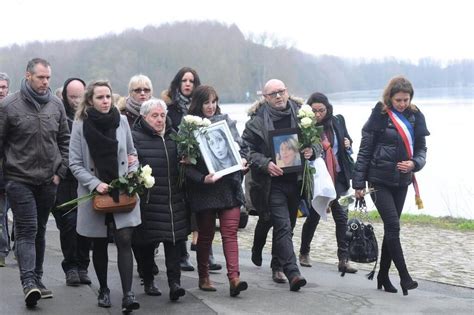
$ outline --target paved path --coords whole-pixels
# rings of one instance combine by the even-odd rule
[[[276,284],[271,281],[269,267],[255,267],[250,261],[250,253],[247,249],[252,234],[253,218],[248,229],[242,230],[240,234],[242,245],[240,256],[241,262],[241,278],[249,281],[249,289],[236,298],[229,297],[225,270],[211,275],[217,287],[218,292],[202,292],[197,287],[197,272],[183,272],[182,277],[182,285],[187,291],[187,295],[174,304],[168,300],[162,247],[156,259],[160,269],[157,281],[164,294],[160,297],[151,297],[144,294],[137,276],[134,277],[134,290],[141,304],[141,309],[135,312],[145,314],[325,314],[400,314],[473,314],[474,304],[474,289],[421,280],[430,276],[420,272],[417,255],[423,257],[423,249],[427,247],[422,237],[413,238],[425,245],[419,245],[418,252],[404,242],[410,253],[409,265],[419,283],[419,288],[409,292],[409,296],[402,296],[401,292],[394,294],[376,290],[376,282],[367,280],[362,272],[342,278],[336,271],[335,259],[329,251],[334,251],[333,227],[330,222],[321,223],[319,235],[313,246],[313,256],[317,262],[312,268],[303,268],[302,272],[309,282],[300,292],[290,292],[287,284]],[[47,235],[47,246],[44,282],[54,293],[53,299],[39,301],[38,307],[33,310],[27,310],[24,305],[16,262],[10,255],[7,259],[7,267],[0,269],[0,314],[120,314],[121,289],[116,262],[115,246],[111,245],[109,249],[110,264],[109,271],[109,283],[112,293],[112,309],[101,309],[96,306],[97,281],[91,265],[89,269],[93,282],[92,286],[67,287],[64,282],[64,275],[59,265],[62,257],[59,247],[59,236],[53,221],[50,220]],[[215,255],[218,261],[224,262],[220,246],[214,246]],[[266,253],[264,257],[264,266],[268,266],[271,257]],[[435,265],[435,259],[423,259],[427,265]],[[467,259],[465,253],[458,259]],[[398,287],[396,275],[393,282]],[[316,254],[316,248],[320,248],[320,254]],[[447,246],[455,250],[456,246]],[[472,275],[472,267],[468,272]]]

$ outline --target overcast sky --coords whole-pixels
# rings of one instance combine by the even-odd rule
[[[168,22],[188,20],[214,20],[230,24],[234,23],[245,33],[270,33],[304,51],[316,55],[327,54],[352,58],[381,58],[390,56],[415,62],[422,57],[430,57],[442,61],[465,58],[474,59],[474,20],[471,0],[434,1],[416,0],[350,0],[346,1],[336,0],[315,1],[309,0],[274,0],[270,1],[246,0],[231,1],[219,0],[137,0],[83,0],[79,1],[63,0],[1,0],[0,7],[1,18],[0,47],[35,41],[92,38],[108,33],[118,33],[128,28],[140,29],[147,25],[158,25]]]

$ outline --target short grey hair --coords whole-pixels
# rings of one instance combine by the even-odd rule
[[[166,115],[167,113],[167,106],[165,102],[162,99],[152,98],[150,100],[146,101],[141,105],[140,110],[140,114],[141,116],[145,116],[148,115],[151,110],[157,107],[161,107],[164,111]]]
[[[0,72],[0,81],[6,81],[9,88],[10,84],[10,80],[9,76],[5,73],[4,72]]]
[[[26,70],[29,73],[34,74],[35,68],[37,64],[40,64],[47,68],[52,66],[50,64],[47,60],[40,58],[34,58],[28,62]]]

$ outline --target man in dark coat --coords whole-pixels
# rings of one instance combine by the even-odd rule
[[[35,58],[28,62],[26,70],[26,77],[22,80],[20,90],[8,96],[3,100],[0,109],[0,151],[3,157],[3,165],[6,193],[14,215],[15,242],[21,281],[26,305],[30,307],[35,306],[40,298],[52,297],[52,292],[46,288],[42,282],[46,227],[50,211],[55,201],[57,186],[61,180],[65,178],[68,167],[69,130],[64,108],[59,99],[53,95],[49,87],[49,83],[51,76],[51,66],[45,59]]]
[[[269,131],[290,128],[297,128],[297,116],[298,106],[290,99],[285,85],[281,80],[272,79],[266,83],[263,91],[265,100],[260,105],[247,123],[242,138],[248,144],[250,151],[249,158],[252,170],[252,180],[249,186],[250,197],[259,214],[264,216],[269,214],[273,227],[273,253],[277,258],[278,262],[289,282],[291,291],[297,291],[307,283],[301,275],[297,265],[293,247],[291,221],[295,218],[300,199],[298,177],[302,174],[296,173],[286,173],[272,161],[272,146]],[[305,160],[314,156],[312,148],[305,148],[304,153]],[[273,269],[274,273],[278,270]]]
[[[66,281],[66,285],[71,286],[77,286],[81,284],[92,284],[87,271],[90,261],[89,257],[90,241],[88,238],[78,235],[76,231],[77,214],[77,210],[71,206],[65,208],[54,210],[53,214],[55,218],[57,227],[60,232],[60,240],[61,248],[64,258],[62,262],[62,267],[65,273]],[[80,102],[84,94],[85,88],[85,82],[79,78],[70,78],[65,81],[62,91],[62,100],[67,117],[67,122],[71,130],[76,109]],[[68,168],[66,176],[58,186],[56,204],[56,206],[77,198],[77,181]]]

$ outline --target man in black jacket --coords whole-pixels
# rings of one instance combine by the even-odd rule
[[[62,262],[62,267],[65,273],[67,286],[77,286],[81,284],[92,284],[87,271],[90,261],[89,256],[90,240],[76,233],[77,210],[70,207],[54,210],[53,214],[55,218],[57,227],[60,232],[60,238],[61,248],[64,258]],[[67,117],[69,129],[71,130],[76,109],[82,99],[85,89],[85,82],[79,78],[70,78],[65,81],[62,90],[62,100]],[[56,205],[60,205],[66,202],[77,198],[77,181],[68,168],[66,177],[61,182],[58,186],[57,194]]]
[[[49,83],[51,76],[51,68],[49,62],[40,58],[29,60],[26,71],[26,78],[22,80],[20,91],[7,96],[2,102],[0,109],[0,152],[3,157],[3,167],[6,193],[14,215],[15,243],[21,279],[26,304],[29,308],[37,304],[38,299],[52,297],[52,292],[46,288],[42,282],[46,227],[50,210],[54,205],[57,187],[61,178],[65,178],[68,167],[69,128],[67,124],[65,110],[59,99],[53,95],[49,87]]]
[[[301,276],[297,265],[293,247],[291,220],[295,218],[300,199],[298,180],[299,173],[285,173],[272,159],[272,146],[269,131],[288,128],[297,128],[297,115],[298,105],[290,99],[285,85],[281,80],[272,79],[266,83],[263,91],[264,95],[264,102],[260,102],[246,125],[242,138],[248,144],[250,151],[249,157],[252,169],[252,177],[249,187],[250,197],[253,204],[261,216],[270,215],[273,226],[273,253],[277,258],[278,262],[289,281],[291,291],[297,291],[306,284],[306,280]],[[305,148],[303,153],[306,160],[313,156],[312,148]]]

